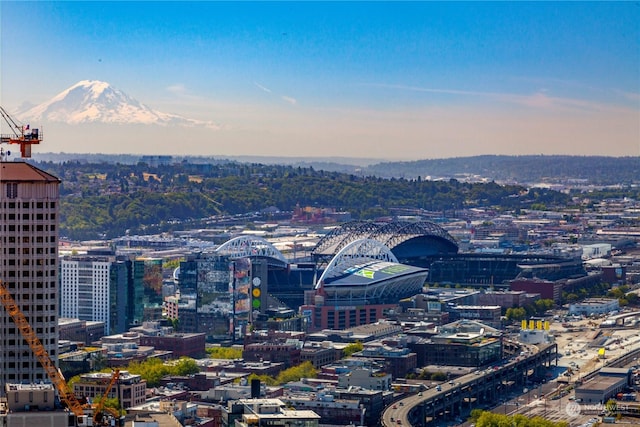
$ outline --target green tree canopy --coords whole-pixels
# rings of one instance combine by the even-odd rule
[[[302,378],[317,378],[317,371],[310,361],[306,361],[301,364],[287,369],[280,372],[276,378],[266,375],[251,374],[248,378],[250,382],[251,379],[258,379],[263,383],[270,385],[280,385],[294,381],[298,381]]]
[[[476,427],[568,427],[568,422],[554,422],[538,416],[530,418],[524,415],[518,414],[511,416],[493,413],[488,411],[483,411],[478,417],[476,423]],[[476,412],[474,415],[478,415]]]
[[[359,352],[363,350],[363,345],[360,341],[356,341],[355,343],[348,344],[343,350],[343,357],[349,357],[353,355],[355,353]]]
[[[526,318],[527,317],[527,313],[525,308],[521,307],[511,307],[506,310],[506,312],[505,317],[510,321],[520,321]]]
[[[206,352],[210,358],[215,359],[237,359],[242,358],[243,351],[241,348],[227,347],[206,347]]]
[[[446,373],[439,371],[438,372],[432,373],[430,377],[431,380],[436,381],[443,381],[447,379]]]
[[[278,384],[283,384],[294,381],[298,381],[303,378],[317,378],[317,371],[313,365],[310,361],[305,361],[299,365],[289,368],[279,373],[276,379]]]
[[[200,371],[194,359],[186,357],[166,362],[154,357],[138,362],[131,362],[126,366],[119,369],[122,371],[127,371],[132,374],[139,375],[146,380],[149,387],[157,387],[160,383],[160,379],[167,375],[178,375],[180,376],[194,374]],[[80,379],[80,374],[71,378],[68,382],[71,386]],[[108,368],[97,371],[99,372],[113,372]]]
[[[62,235],[75,239],[86,239],[121,236],[128,230],[132,233],[154,233],[178,229],[187,223],[193,227],[213,215],[256,212],[270,206],[276,206],[285,211],[292,211],[297,206],[317,206],[349,211],[355,219],[365,220],[392,214],[394,209],[402,207],[441,211],[453,210],[477,206],[490,206],[502,209],[527,209],[533,207],[548,207],[565,206],[572,201],[567,194],[545,189],[526,190],[523,186],[460,182],[454,179],[447,181],[433,181],[365,176],[290,166],[248,164],[231,162],[212,164],[207,168],[192,164],[166,165],[162,167],[152,167],[143,163],[132,165],[120,164],[68,162],[61,164],[47,162],[37,166],[61,178],[60,226]]]

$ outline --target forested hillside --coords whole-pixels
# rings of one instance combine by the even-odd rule
[[[558,183],[585,179],[591,185],[640,184],[640,157],[569,156],[508,156],[488,155],[481,156],[426,160],[419,160],[408,162],[389,162],[370,165],[362,170],[366,174],[384,177],[403,177],[410,179],[429,176],[436,177],[453,177],[465,174],[482,176],[498,182],[512,182],[525,183],[548,182]]]
[[[537,189],[529,191],[522,186],[501,186],[494,183],[462,183],[456,180],[432,181],[366,177],[290,166],[231,163],[197,165],[185,163],[154,168],[145,164],[127,165],[103,163],[97,164],[66,162],[62,163],[41,163],[36,165],[61,178],[61,235],[75,239],[87,239],[121,236],[128,230],[132,233],[157,232],[179,227],[186,220],[196,220],[216,215],[255,212],[273,206],[283,211],[292,211],[296,205],[332,208],[351,212],[353,219],[368,219],[390,215],[397,208],[421,209],[439,212],[478,206],[492,206],[498,209],[515,209],[529,207],[550,207],[567,205],[570,201],[569,195],[549,190]]]
[[[225,157],[227,158],[173,156],[174,162],[217,164],[235,162],[247,164],[282,165],[365,176],[374,176],[386,178],[425,179],[454,178],[460,180],[469,176],[481,177],[490,181],[516,183],[527,185],[534,183],[573,183],[580,181],[592,185],[640,185],[640,157],[627,157],[538,155],[520,156],[486,155],[481,156],[389,162],[379,162],[373,159],[269,157]],[[57,163],[71,161],[98,163],[137,164],[143,156],[129,155],[40,153],[33,156],[40,161]]]

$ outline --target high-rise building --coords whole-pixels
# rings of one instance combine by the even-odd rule
[[[111,264],[110,273],[109,315],[110,319],[110,329],[109,334],[116,334],[126,332],[130,326],[129,322],[131,318],[128,314],[128,309],[133,304],[129,296],[129,268],[131,261],[124,259],[119,259],[122,257],[116,257],[116,260]]]
[[[84,256],[76,257],[72,256],[61,259],[60,264],[60,313],[62,317],[75,318],[83,320],[104,322],[105,335],[110,334],[110,289],[111,265],[116,257],[98,257]]]
[[[58,227],[59,179],[25,162],[0,162],[0,279],[4,282],[53,361],[57,365],[58,356],[57,349],[58,333],[57,329],[58,311]],[[38,383],[49,378],[8,314],[0,307],[0,394],[4,393],[6,383]]]
[[[73,255],[63,257],[60,262],[60,316],[68,318],[76,318],[82,320],[103,322],[105,335],[127,332],[130,327],[142,323],[143,301],[143,285],[144,263],[130,260],[123,256],[116,256],[113,252],[97,251],[88,251],[87,255]]]
[[[128,303],[126,313],[127,319],[129,319],[127,329],[132,325],[139,325],[143,323],[144,307],[142,302],[144,297],[144,278],[145,268],[144,261],[136,260],[130,260],[126,262],[128,275],[127,299]]]

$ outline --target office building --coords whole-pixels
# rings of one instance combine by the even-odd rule
[[[58,328],[58,225],[59,179],[25,162],[0,162],[0,239],[2,264],[0,279],[4,282],[53,361],[57,366]],[[48,379],[38,360],[7,313],[3,309],[0,313],[0,393],[4,393],[6,383],[39,383]]]
[[[104,322],[104,333],[108,334],[110,330],[110,313],[109,309],[110,297],[110,280],[112,259],[108,257],[94,257],[64,257],[60,262],[60,316],[70,318],[77,318],[81,320]]]
[[[97,251],[88,251],[87,255],[63,257],[60,262],[60,316],[65,317],[104,323],[104,330],[103,335],[126,332],[133,325],[142,323],[142,313],[144,261],[132,261],[111,252]]]

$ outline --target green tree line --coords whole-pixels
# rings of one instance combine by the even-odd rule
[[[384,178],[323,171],[292,166],[231,163],[200,165],[179,164],[153,168],[145,164],[127,165],[102,163],[94,164],[67,162],[62,164],[44,163],[38,166],[62,179],[61,194],[60,223],[61,235],[74,239],[112,238],[129,233],[152,233],[174,229],[179,221],[196,220],[222,214],[234,215],[255,212],[274,205],[284,212],[293,211],[296,206],[315,206],[351,212],[353,219],[365,220],[391,215],[397,209],[419,209],[443,213],[471,207],[489,207],[513,210],[535,207],[551,208],[568,205],[571,201],[569,195],[546,189],[529,190],[521,186],[486,183],[466,183],[455,180],[443,181],[428,181],[417,179]]]
[[[569,423],[563,421],[555,422],[539,416],[530,417],[520,414],[518,414],[511,416],[493,413],[488,411],[483,411],[475,408],[471,413],[471,418],[475,423],[476,427],[568,427]]]
[[[282,371],[275,377],[267,375],[260,375],[253,373],[249,375],[248,380],[259,379],[263,383],[267,385],[281,385],[290,382],[298,381],[303,378],[317,378],[317,371],[310,361],[305,361],[305,362]]]
[[[225,347],[207,347],[206,352],[209,358],[216,359],[238,359],[242,358],[243,352],[241,348]]]
[[[159,385],[162,377],[169,375],[173,375],[180,376],[194,374],[200,371],[194,359],[186,357],[171,361],[166,362],[154,357],[141,361],[134,361],[125,366],[120,368],[121,371],[127,371],[131,374],[136,375],[140,375],[142,379],[147,380],[147,387],[155,387]],[[80,374],[71,378],[68,382],[71,386],[76,382],[80,380]],[[98,372],[103,372],[112,373],[111,369],[106,368]]]

